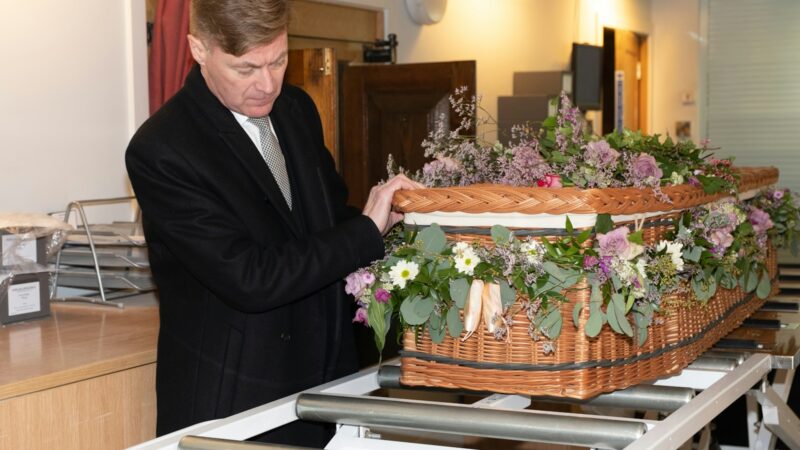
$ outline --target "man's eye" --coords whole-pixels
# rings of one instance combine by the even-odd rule
[[[284,66],[287,62],[287,58],[281,58],[281,59],[274,62],[270,65],[274,68],[279,68]]]
[[[237,69],[237,73],[244,76],[249,75],[253,73],[253,69],[251,68],[245,68],[241,69]]]

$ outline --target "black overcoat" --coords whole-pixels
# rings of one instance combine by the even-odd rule
[[[263,158],[231,113],[209,90],[196,65],[182,89],[137,130],[126,151],[126,164],[132,186],[140,204],[153,275],[159,290],[160,322],[156,383],[158,407],[157,433],[161,435],[195,423],[236,413],[350,373],[356,369],[351,323],[351,306],[343,291],[341,279],[355,269],[383,256],[384,248],[379,230],[369,218],[346,206],[346,189],[325,146],[319,116],[311,99],[302,90],[285,84],[270,116],[285,156],[292,185],[293,207],[290,211]]]

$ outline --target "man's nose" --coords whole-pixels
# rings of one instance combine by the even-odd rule
[[[256,86],[258,90],[263,91],[269,94],[273,93],[275,89],[276,84],[274,78],[272,74],[268,68],[264,68],[260,70],[256,81]]]

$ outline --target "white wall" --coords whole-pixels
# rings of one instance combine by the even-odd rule
[[[652,66],[653,79],[651,95],[652,103],[652,114],[650,132],[675,136],[676,121],[691,121],[692,141],[697,143],[702,139],[698,108],[699,102],[699,66],[703,43],[700,36],[699,0],[652,0],[652,12],[654,19],[652,39]]]
[[[0,211],[46,212],[63,209],[70,200],[130,195],[123,157],[128,138],[147,115],[147,83],[145,28],[145,3],[141,0],[85,0],[78,2],[43,0],[4,2],[0,19],[0,148],[3,164],[0,173]],[[132,30],[131,23],[142,24]]]

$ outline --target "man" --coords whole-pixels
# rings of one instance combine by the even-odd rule
[[[391,210],[391,197],[397,189],[412,189],[419,185],[399,176],[373,189],[362,214],[345,206],[346,190],[323,143],[320,119],[311,99],[298,88],[282,84],[287,62],[287,0],[192,0],[189,45],[196,64],[181,90],[147,121],[132,139],[125,156],[129,177],[141,205],[152,270],[160,295],[160,328],[156,382],[158,406],[157,433],[161,435],[201,421],[227,416],[353,372],[356,368],[349,308],[340,280],[350,272],[383,256],[382,235],[402,217]],[[322,435],[313,431],[285,431],[284,436],[271,435],[269,441],[321,446]]]

